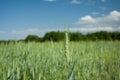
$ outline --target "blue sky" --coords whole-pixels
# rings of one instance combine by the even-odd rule
[[[0,40],[17,39],[24,39],[28,34],[32,34],[40,36],[43,36],[46,32],[51,31],[58,31],[58,30],[62,31],[65,29],[63,28],[69,27],[69,30],[73,32],[82,32],[82,33],[99,31],[103,30],[108,31],[120,31],[120,0],[0,0]]]

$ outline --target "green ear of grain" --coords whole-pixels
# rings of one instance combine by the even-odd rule
[[[70,56],[69,43],[69,36],[68,31],[65,31],[65,52],[66,62],[69,63],[70,63]]]

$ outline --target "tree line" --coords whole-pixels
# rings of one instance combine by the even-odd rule
[[[116,41],[114,40],[120,40],[120,32],[113,32],[101,31],[99,32],[90,33],[86,34],[83,34],[79,32],[69,32],[69,40],[72,41],[81,41],[90,40],[94,41],[99,40],[107,40],[105,41],[110,40]],[[49,41],[63,41],[65,38],[65,32],[56,31],[58,32],[53,31],[51,32],[47,32],[42,38],[35,35],[28,35],[25,40],[26,41],[38,41],[36,42],[42,41],[40,42]]]
[[[111,41],[120,40],[120,32],[113,32],[101,31],[99,32],[90,33],[86,34],[83,34],[79,32],[69,32],[69,36],[68,34],[69,37],[69,40],[72,41],[100,41],[98,40]],[[64,41],[65,39],[65,32],[55,31],[50,31],[52,32],[48,32],[42,37],[40,37],[36,35],[29,35],[23,40],[16,40],[18,41],[22,41],[27,42],[31,41],[38,42],[53,41],[57,42],[58,41]],[[0,44],[2,42],[8,42],[6,43],[12,42],[16,42],[14,40],[10,40],[6,41],[2,40],[1,42],[0,40]]]
[[[113,32],[101,31],[99,32],[90,33],[86,34],[83,34],[79,32],[69,32],[69,36],[68,34],[69,38],[69,40],[72,41],[87,41],[91,40],[92,41],[103,40],[108,41],[113,40],[111,41],[120,40],[120,32]],[[28,35],[25,40],[26,41],[34,41],[38,42],[51,41],[64,41],[65,39],[65,32],[56,31],[58,32],[54,31],[51,31],[53,32],[48,32],[42,37],[41,37],[34,35]]]

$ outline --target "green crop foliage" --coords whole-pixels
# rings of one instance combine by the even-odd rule
[[[70,65],[67,61],[66,63],[65,48],[65,46],[64,42],[54,42],[50,41],[52,42],[45,42],[41,43],[33,42],[23,43],[25,42],[12,43],[12,42],[8,44],[1,43],[0,46],[0,80],[72,80],[70,79],[75,80],[120,80],[120,42],[118,41],[98,41],[94,42],[90,41],[72,42],[69,41],[69,46],[66,46],[67,47],[66,50],[70,50],[68,51],[66,51],[66,55],[71,59],[70,61]],[[75,60],[75,64],[74,62]]]

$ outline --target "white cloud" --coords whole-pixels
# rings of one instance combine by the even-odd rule
[[[84,0],[71,0],[71,4],[84,4],[82,5],[92,6],[96,4],[96,1],[90,0],[82,1]]]
[[[41,31],[38,29],[25,29],[27,30],[16,31],[18,30],[14,30],[10,33],[12,34],[15,35],[22,35],[35,34],[39,34]]]
[[[53,2],[57,0],[43,0],[49,2]]]
[[[116,11],[113,11],[110,13],[111,14],[107,16],[107,18],[115,21],[120,21],[120,12]]]
[[[94,30],[98,29],[102,29],[101,30],[105,28],[105,27],[109,27],[108,31],[110,28],[110,26],[112,30],[115,30],[120,31],[120,12],[118,11],[111,11],[109,14],[104,16],[98,17],[95,18],[89,15],[90,16],[86,16],[79,18],[79,19],[76,23],[78,26],[91,27],[93,28],[94,26]]]
[[[89,22],[89,24],[97,22],[94,20],[95,19],[88,15],[84,17],[81,17],[77,23],[78,24],[88,24]]]
[[[71,3],[72,4],[80,4],[81,2],[77,0],[72,0]]]
[[[80,28],[70,28],[69,30],[72,32],[77,32],[75,31],[84,32],[90,32],[103,31],[116,31],[111,27],[82,27]]]
[[[59,29],[55,28],[51,29],[41,29],[31,28],[29,29],[19,30],[5,31],[7,32],[3,31],[0,31],[0,37],[1,35],[0,40],[4,40],[15,39],[24,39],[27,37],[25,36],[32,35],[42,36],[40,37],[44,36],[45,33],[51,31],[59,31],[57,30],[62,31],[65,29]]]
[[[62,28],[60,29],[55,28],[51,29],[41,29],[43,30],[39,29],[28,29],[19,31],[15,30],[14,30],[10,33],[14,36],[16,36],[20,35],[18,36],[24,39],[26,36],[32,34],[30,35],[34,35],[43,36],[46,32],[55,31],[59,31],[57,30],[61,31],[65,31],[66,30]],[[84,33],[85,32],[90,32],[103,31],[114,31],[116,30],[111,27],[71,27],[73,28],[69,28],[68,27],[69,31],[74,32],[79,32],[77,31],[82,32]],[[119,28],[120,28],[120,27],[119,26]]]
[[[30,35],[28,34],[36,35],[40,35],[50,31],[59,31],[57,30],[63,31],[63,29],[58,29],[52,28],[54,29],[32,29],[20,30],[22,31],[15,30],[11,31],[11,34],[14,35]]]

